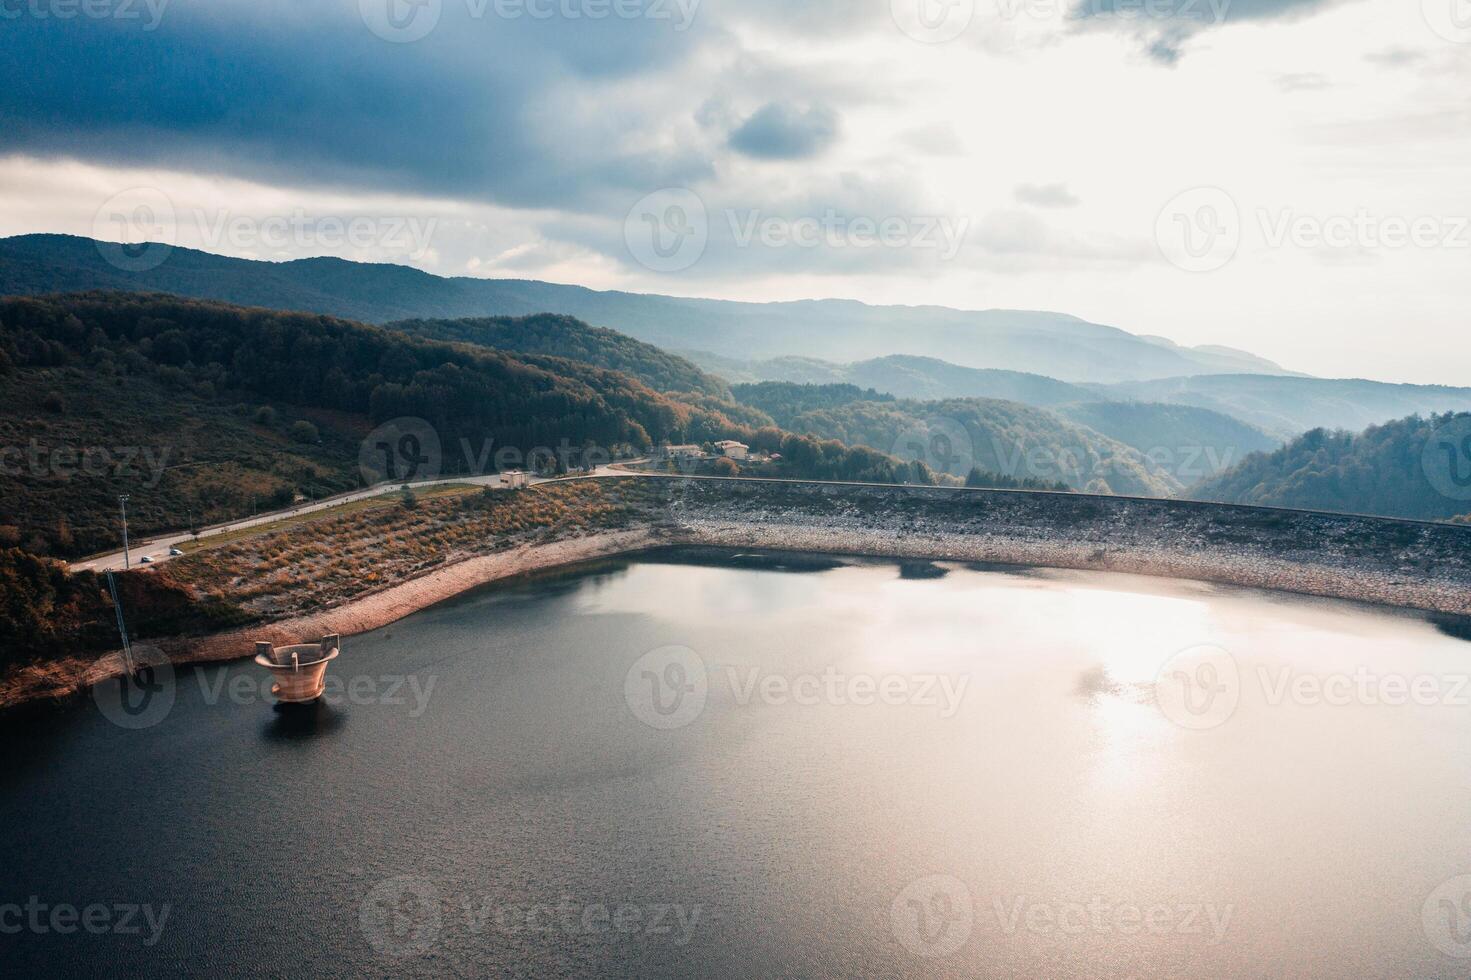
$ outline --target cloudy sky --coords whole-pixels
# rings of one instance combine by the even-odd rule
[[[1056,310],[1189,344],[1240,346],[1312,374],[1471,385],[1471,0],[0,0],[0,235],[52,230],[119,239],[154,237],[222,253],[273,259],[322,254],[407,263],[438,274],[547,279],[610,288],[753,300],[846,296],[871,302]]]

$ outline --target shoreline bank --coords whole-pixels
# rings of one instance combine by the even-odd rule
[[[1190,580],[1471,618],[1471,529],[1439,525],[1415,526],[1340,515],[1267,512],[1185,503],[1100,497],[998,493],[942,496],[922,489],[812,484],[769,486],[673,480],[658,488],[663,497],[627,503],[628,521],[604,530],[555,528],[542,540],[488,553],[474,553],[373,591],[351,594],[334,604],[223,633],[142,642],[173,664],[234,660],[251,654],[257,639],[282,644],[314,640],[322,634],[360,635],[483,585],[529,573],[676,545],[901,560],[935,560],[1118,573]],[[62,660],[23,668],[0,680],[0,711],[33,701],[66,699],[124,671],[121,652]]]
[[[236,660],[253,656],[255,642],[262,640],[281,645],[314,641],[320,636],[336,632],[344,638],[373,631],[480,586],[526,574],[642,551],[665,543],[651,528],[566,539],[468,558],[309,616],[291,617],[241,629],[201,636],[135,641],[135,656],[146,650],[158,650],[170,664],[183,665]],[[124,673],[125,665],[121,649],[93,658],[70,658],[24,668],[0,681],[0,712],[40,700],[62,701]]]
[[[1373,573],[1348,574],[1337,568],[1311,567],[1286,559],[1263,568],[1259,562],[1221,563],[1220,557],[1161,553],[1154,549],[1101,549],[1078,543],[1046,543],[999,537],[968,541],[966,536],[920,537],[884,532],[834,534],[821,529],[791,525],[758,527],[733,523],[663,531],[648,528],[591,535],[472,557],[313,615],[289,618],[249,628],[199,637],[180,637],[136,645],[160,651],[173,666],[230,661],[250,657],[257,639],[280,644],[309,641],[329,632],[349,637],[370,632],[481,587],[538,572],[569,569],[592,562],[672,548],[751,549],[780,553],[875,559],[985,563],[1023,568],[1049,568],[1178,579],[1471,618],[1471,592],[1434,582],[1392,581]],[[75,658],[22,670],[0,683],[0,712],[36,701],[64,701],[125,672],[121,650],[90,660]]]

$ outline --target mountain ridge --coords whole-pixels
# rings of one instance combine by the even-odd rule
[[[134,274],[108,264],[99,242],[76,236],[36,234],[0,239],[0,295],[29,295],[97,289],[166,292],[193,298],[326,314],[379,324],[395,320],[564,314],[669,350],[706,349],[725,356],[758,357],[792,355],[851,360],[895,354],[933,357],[969,366],[1043,374],[1066,381],[1106,383],[1235,370],[1289,372],[1254,355],[1238,357],[1219,347],[1205,350],[1157,343],[1116,327],[1094,323],[1070,314],[1014,310],[960,310],[938,306],[876,306],[850,299],[817,299],[761,303],[613,291],[533,280],[442,277],[406,266],[321,257],[275,262],[235,258],[169,245],[154,267]]]

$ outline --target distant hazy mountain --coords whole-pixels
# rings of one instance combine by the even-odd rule
[[[1368,428],[1360,434],[1311,430],[1273,453],[1255,455],[1220,476],[1190,489],[1187,495],[1202,500],[1337,511],[1421,519],[1447,519],[1471,512],[1471,458],[1467,451],[1471,435],[1471,415],[1447,415],[1433,418],[1415,416]]]
[[[0,295],[72,291],[97,288],[163,292],[271,308],[320,312],[377,323],[396,320],[563,313],[670,350],[705,350],[721,356],[754,359],[797,356],[847,362],[897,354],[937,358],[957,364],[1045,375],[1065,380],[1103,383],[1224,372],[1284,372],[1278,365],[1225,348],[1185,348],[1058,313],[1019,311],[964,311],[938,307],[878,307],[844,299],[758,304],[611,292],[526,280],[441,278],[401,266],[365,264],[329,258],[270,263],[229,258],[173,247],[156,268],[134,274],[108,263],[94,240],[69,236],[32,235],[0,240]]]
[[[1236,417],[1285,440],[1313,428],[1358,430],[1409,415],[1471,410],[1471,388],[1393,384],[1363,380],[1338,380],[1250,375],[1216,375],[1094,387],[1099,396],[1112,400],[1128,399],[1199,406]]]
[[[745,361],[689,351],[686,356],[704,369],[734,382],[786,381],[810,384],[846,383],[886,392],[897,397],[927,400],[950,398],[980,397],[1016,401],[1035,406],[1046,406],[1097,399],[1095,391],[1038,374],[966,367],[933,358],[895,355],[849,364],[841,364],[809,358],[788,357],[757,361]]]
[[[1135,402],[1092,402],[1054,407],[1051,411],[1077,424],[1082,425],[1140,451],[1168,469],[1183,483],[1190,484],[1241,463],[1249,454],[1277,449],[1283,441],[1253,426],[1225,414],[1192,406]]]
[[[704,372],[685,359],[606,328],[593,327],[569,316],[543,314],[529,317],[498,317],[449,320],[406,320],[386,324],[387,328],[437,340],[465,342],[509,352],[561,356],[634,376],[659,392],[699,392],[718,397],[730,397],[729,388],[723,381]]]

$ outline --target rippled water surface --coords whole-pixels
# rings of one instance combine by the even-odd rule
[[[668,556],[480,591],[348,643],[332,668],[334,703],[289,712],[272,708],[253,662],[160,675],[150,702],[110,685],[76,709],[6,722],[0,774],[0,821],[5,837],[0,916],[6,975],[130,975],[146,969],[206,975],[1023,976],[1466,976],[1471,958],[1471,865],[1471,645],[1425,618],[1299,598],[1110,575],[863,563],[669,560]]]

